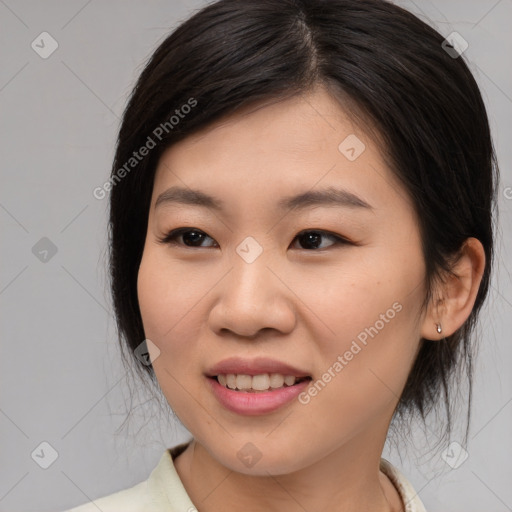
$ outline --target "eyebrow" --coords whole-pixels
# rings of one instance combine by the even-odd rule
[[[373,211],[373,207],[368,203],[353,193],[347,190],[330,187],[325,189],[316,191],[309,191],[292,196],[288,196],[280,200],[277,204],[278,208],[282,210],[304,209],[316,206],[327,206],[342,207],[354,209],[364,209]],[[175,186],[166,190],[159,195],[155,203],[155,209],[161,205],[177,203],[204,207],[219,211],[223,209],[225,203],[219,199],[197,190]]]

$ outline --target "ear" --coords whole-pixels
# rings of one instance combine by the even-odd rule
[[[453,269],[457,277],[448,275],[445,282],[437,285],[433,295],[439,298],[429,305],[428,311],[424,318],[421,330],[421,337],[432,340],[438,340],[451,335],[464,324],[472,311],[485,267],[485,252],[481,242],[477,239],[473,237],[466,239],[459,253],[459,257]],[[440,334],[436,328],[438,324],[443,328]]]

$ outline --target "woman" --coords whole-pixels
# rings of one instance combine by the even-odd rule
[[[449,377],[471,360],[471,334],[488,290],[493,253],[493,212],[497,171],[486,111],[478,88],[462,57],[464,43],[457,34],[447,40],[409,12],[382,0],[221,0],[202,9],[182,24],[157,48],[139,79],[123,117],[110,182],[111,271],[113,296],[120,338],[140,373],[158,384],[172,409],[193,436],[190,442],[167,449],[147,481],[73,509],[77,511],[198,511],[242,510],[426,511],[408,478],[381,456],[391,422],[418,414],[423,418],[442,399],[448,411],[451,401]]]

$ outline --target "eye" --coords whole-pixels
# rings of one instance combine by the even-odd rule
[[[198,229],[192,228],[179,228],[169,232],[166,236],[162,238],[158,238],[158,242],[163,244],[184,245],[176,241],[177,237],[182,237],[185,246],[190,247],[206,247],[200,244],[207,238],[214,240],[202,231]]]
[[[184,227],[170,231],[165,237],[158,238],[158,242],[163,244],[180,245],[187,247],[218,247],[218,243],[201,230],[194,228],[188,228]],[[338,235],[333,234],[323,230],[304,230],[293,239],[298,241],[305,249],[324,249],[335,245],[351,243],[349,241]],[[322,245],[322,238],[329,238],[334,242],[328,246]],[[213,245],[201,245],[207,238],[213,241]],[[181,237],[182,241],[176,241]]]
[[[334,245],[345,244],[350,243],[345,239],[338,235],[333,234],[326,231],[320,230],[304,230],[297,235],[295,239],[301,243],[301,245],[305,245],[305,248],[324,249],[330,247]],[[321,241],[322,237],[329,238],[335,242],[326,247],[321,245]]]

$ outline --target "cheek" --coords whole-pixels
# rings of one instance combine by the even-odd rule
[[[138,299],[145,333],[147,337],[163,348],[170,345],[173,340],[182,340],[186,334],[181,326],[193,324],[194,306],[204,293],[205,285],[201,281],[200,276],[182,268],[159,251],[150,249],[144,251],[138,274],[137,285]]]
[[[150,339],[160,347],[160,341],[166,329],[163,325],[163,320],[167,317],[169,321],[168,329],[172,326],[172,317],[174,308],[168,303],[171,296],[166,294],[167,284],[166,276],[162,274],[161,270],[156,263],[150,252],[145,249],[138,272],[137,287],[138,301],[146,337]]]
[[[201,324],[194,319],[193,305],[199,301],[195,294],[205,290],[189,279],[184,279],[184,272],[178,270],[155,251],[145,251],[139,269],[137,281],[138,300],[142,318],[145,336],[157,346],[159,351],[157,357],[152,357],[152,364],[158,383],[171,408],[179,411],[188,410],[190,397],[183,389],[191,389],[191,382],[199,369],[192,366],[193,356],[197,349],[195,345],[198,337],[194,327]],[[187,418],[180,418],[187,427]]]
[[[385,299],[380,305],[378,301],[364,308],[364,312],[353,311],[353,317],[343,311],[343,320],[339,320],[337,337],[334,341],[322,340],[320,362],[317,366],[316,379],[302,399],[301,403],[310,423],[314,423],[314,428],[320,438],[339,439],[362,428],[372,428],[376,421],[380,421],[392,413],[407,379],[414,358],[417,342],[414,338],[414,326],[411,322],[408,310],[409,306],[399,301],[389,304]],[[382,312],[384,320],[379,316]]]
[[[145,336],[158,347],[159,354],[153,361],[153,367],[158,381],[171,407],[181,409],[180,402],[185,398],[185,409],[189,406],[190,397],[183,387],[193,394],[202,370],[196,362],[205,349],[200,345],[204,336],[206,317],[207,292],[216,285],[219,277],[199,266],[197,262],[189,263],[171,259],[165,249],[149,247],[145,248],[139,269],[137,283],[138,297]]]
[[[179,396],[179,389],[176,389],[177,383],[183,381],[184,375],[180,373],[187,358],[187,346],[190,350],[190,345],[184,336],[191,335],[179,330],[185,322],[180,320],[185,314],[183,303],[180,299],[180,291],[182,287],[175,274],[153,253],[145,251],[139,268],[137,283],[139,306],[146,338],[156,345],[155,356],[151,355],[152,365],[160,387],[171,407],[170,399]]]
[[[341,401],[346,402],[346,410],[357,410],[370,400],[376,408],[398,397],[406,381],[418,347],[419,339],[419,327],[416,320],[418,306],[423,298],[422,273],[421,259],[404,261],[397,254],[396,265],[390,265],[382,258],[373,262],[361,261],[353,266],[350,273],[332,273],[328,284],[322,282],[322,288],[326,293],[312,297],[311,309],[320,312],[319,316],[329,329],[322,328],[322,332],[328,331],[328,335],[317,337],[317,347],[322,356],[316,371],[320,374],[319,393],[324,394],[325,404],[336,406]]]

